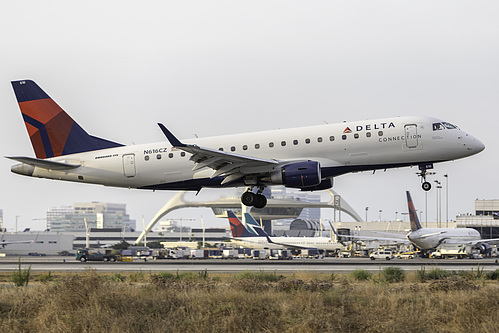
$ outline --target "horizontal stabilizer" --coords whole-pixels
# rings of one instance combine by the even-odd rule
[[[46,169],[57,170],[66,170],[78,168],[81,164],[72,164],[52,161],[43,159],[39,159],[30,157],[6,157],[8,158],[29,165]]]

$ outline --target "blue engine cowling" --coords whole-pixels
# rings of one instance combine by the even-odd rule
[[[289,187],[300,188],[304,188],[313,187],[321,184],[321,178],[320,163],[313,161],[308,161],[304,162],[300,162],[287,165],[281,168],[281,170],[272,174],[271,175],[271,182],[274,184],[282,184]]]
[[[479,246],[480,254],[487,254],[491,253],[492,250],[489,244],[487,243],[480,243]]]

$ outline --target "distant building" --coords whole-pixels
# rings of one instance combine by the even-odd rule
[[[75,203],[74,206],[64,206],[51,208],[47,210],[47,229],[56,232],[85,232],[85,220],[89,228],[94,228],[98,229],[109,228],[116,228],[127,232],[134,231],[136,227],[136,221],[131,219],[126,212],[126,204],[105,203],[97,202],[89,203]]]
[[[491,238],[499,238],[499,199],[485,200],[476,200],[475,202],[475,215],[458,215],[456,219],[457,225],[459,227],[468,227],[473,228],[479,231],[482,237],[486,239]]]

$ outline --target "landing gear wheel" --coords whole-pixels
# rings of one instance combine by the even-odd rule
[[[431,188],[431,183],[427,182],[423,182],[422,185],[422,189],[425,191],[429,191]]]
[[[260,209],[265,207],[267,203],[267,199],[264,195],[258,194],[257,194],[255,199],[256,199],[253,205],[255,208]]]
[[[249,206],[253,206],[257,200],[256,196],[257,195],[253,193],[248,191],[249,192],[244,192],[241,197],[241,201],[244,205]]]

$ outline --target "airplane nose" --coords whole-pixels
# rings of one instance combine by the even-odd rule
[[[478,153],[484,150],[485,149],[485,145],[479,140],[475,138],[474,139],[474,144],[476,152]]]
[[[478,153],[484,150],[485,148],[485,146],[481,141],[471,135],[469,136],[468,149],[472,150],[474,154]]]

